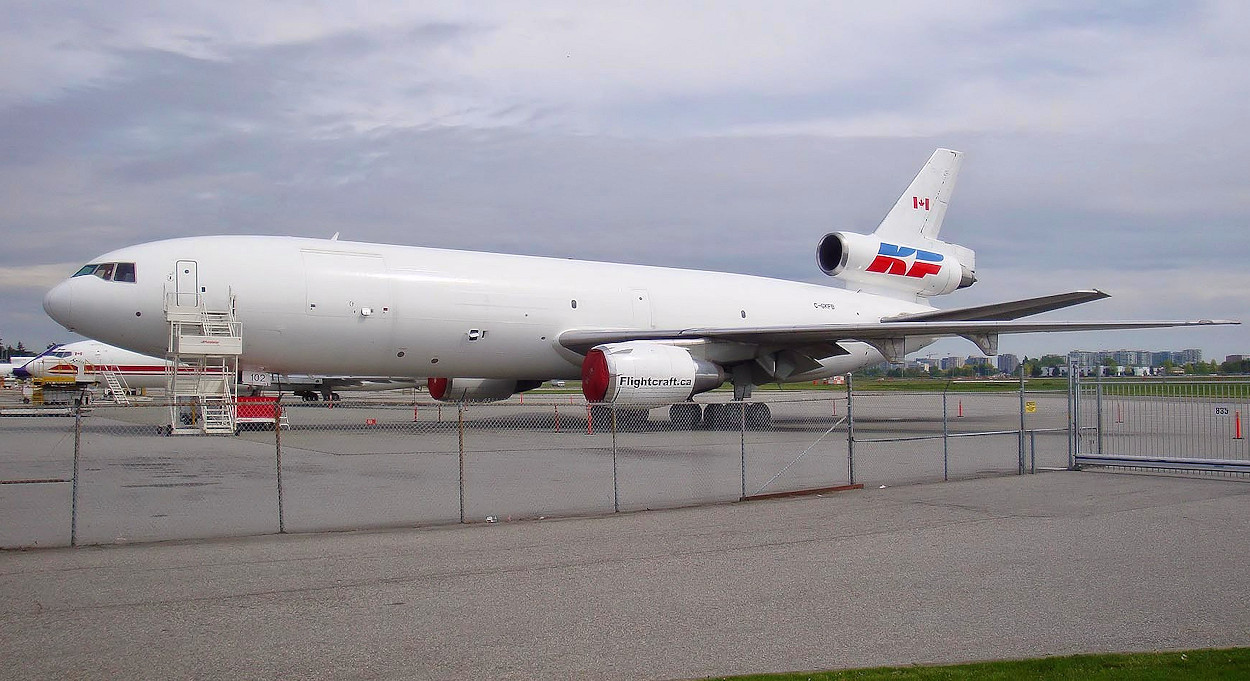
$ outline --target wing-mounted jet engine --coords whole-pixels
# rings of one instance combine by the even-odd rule
[[[715,389],[726,381],[725,370],[717,364],[694,356],[684,347],[648,341],[630,341],[596,346],[587,354],[582,366],[583,392],[589,402],[615,402],[638,406],[660,406],[685,401],[694,395]]]
[[[427,385],[430,396],[436,400],[446,402],[485,402],[505,400],[515,394],[539,387],[543,381],[538,380],[491,379],[471,378],[428,378]]]
[[[713,390],[726,382],[727,374],[722,365],[694,355],[687,347],[652,341],[626,341],[597,345],[587,353],[582,366],[582,389],[587,401],[592,404],[591,415],[601,424],[606,424],[608,413],[603,403],[625,405],[619,414],[624,420],[623,425],[628,428],[636,427],[646,422],[648,409],[669,405],[670,421],[682,429],[693,429],[705,421],[703,407],[688,400],[695,395]],[[732,424],[726,405],[709,405],[707,423],[711,426]],[[753,427],[761,427],[769,419],[764,404],[753,405],[761,413],[751,413]]]

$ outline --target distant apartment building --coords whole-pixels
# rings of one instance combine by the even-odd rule
[[[1201,349],[1187,349],[1176,353],[1172,353],[1173,356],[1172,363],[1180,365],[1203,362],[1203,354]]]
[[[964,364],[964,359],[959,357],[949,356],[940,359],[940,366],[941,370],[946,371],[962,367]]]
[[[1075,364],[1082,373],[1088,373],[1088,370],[1101,364],[1101,355],[1104,353],[1085,351],[1072,351],[1068,353],[1068,360],[1069,364]]]
[[[1146,367],[1153,366],[1153,352],[1141,350],[1118,350],[1109,354],[1111,358],[1117,366]]]
[[[1110,360],[1115,366],[1128,367],[1159,367],[1168,361],[1177,366],[1202,361],[1202,349],[1188,349],[1180,351],[1164,351],[1128,350],[1123,349],[1114,351],[1072,351],[1068,353],[1068,360],[1083,370],[1104,365]]]
[[[1008,353],[997,355],[996,365],[999,371],[1006,374],[1013,374],[1017,372],[1020,365],[1020,361],[1016,355]]]

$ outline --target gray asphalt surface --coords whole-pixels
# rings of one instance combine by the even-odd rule
[[[276,536],[148,545],[0,552],[0,657],[7,678],[557,678],[666,679],[760,672],[1024,657],[1097,651],[1151,650],[1250,644],[1250,482],[1091,472],[1057,472],[841,493],[829,496],[586,518],[403,530]]]

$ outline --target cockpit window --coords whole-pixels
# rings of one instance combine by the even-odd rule
[[[62,349],[61,345],[55,345],[36,356],[36,359],[47,357],[67,358],[72,356],[72,351]]]
[[[127,282],[132,283],[136,282],[136,270],[135,263],[120,262],[122,263],[98,263],[85,265],[73,275],[75,277],[93,275],[108,281]]]

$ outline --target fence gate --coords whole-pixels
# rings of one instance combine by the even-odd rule
[[[1194,378],[1126,378],[1082,377],[1070,370],[1071,428],[1071,449],[1074,466],[1107,466],[1158,469],[1219,471],[1250,473],[1250,437],[1242,420],[1250,417],[1250,380],[1205,380]]]

